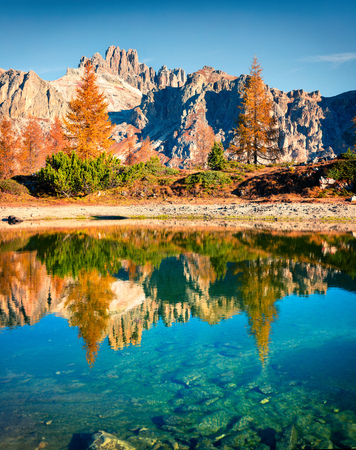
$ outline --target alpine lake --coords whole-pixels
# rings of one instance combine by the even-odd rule
[[[356,240],[354,234],[282,233],[211,228],[128,226],[122,223],[114,227],[91,227],[83,229],[11,230],[0,236],[0,449],[87,449],[93,434],[101,430],[118,438],[122,444],[90,448],[176,450],[183,449],[333,449],[356,448]]]

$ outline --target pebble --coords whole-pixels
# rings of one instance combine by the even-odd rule
[[[84,208],[79,208],[75,206],[67,206],[63,209],[56,206],[50,207],[35,207],[30,210],[22,207],[11,208],[11,213],[21,216],[25,220],[30,218],[30,216],[35,214],[38,219],[49,217],[56,219],[71,217],[83,216],[83,212],[87,217],[104,215],[117,216],[144,215],[148,217],[152,216],[161,215],[163,212],[168,215],[173,214],[178,217],[181,214],[207,214],[212,218],[221,216],[221,204],[203,205],[180,205],[179,210],[173,205],[136,205],[128,207],[122,206],[88,206]],[[291,218],[302,218],[309,219],[314,216],[318,219],[337,216],[341,217],[354,218],[354,205],[350,205],[351,201],[344,204],[322,203],[312,204],[295,203],[285,204],[287,203],[259,204],[248,203],[240,204],[229,204],[224,207],[226,212],[233,215],[252,216],[256,219],[260,218],[262,219],[266,216],[281,216]]]

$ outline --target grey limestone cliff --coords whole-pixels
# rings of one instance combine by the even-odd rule
[[[0,74],[0,115],[5,115],[15,119],[22,117],[26,117],[29,115],[46,119],[53,117],[56,115],[61,115],[66,108],[66,102],[62,95],[48,82],[40,78],[37,74],[32,71],[27,73],[10,69]]]
[[[157,73],[145,64],[139,62],[136,50],[124,50],[111,45],[106,52],[105,59],[97,52],[90,60],[97,70],[99,87],[104,91],[108,99],[110,118],[117,126],[114,138],[120,143],[134,130],[143,138],[149,136],[157,150],[163,154],[168,164],[182,166],[193,163],[199,153],[198,130],[200,126],[211,129],[217,140],[221,140],[227,150],[232,138],[241,103],[242,93],[248,77],[244,75],[237,77],[207,66],[200,70],[187,76],[183,69],[169,69],[164,65]],[[346,92],[331,98],[321,96],[318,91],[310,93],[298,89],[287,93],[274,88],[266,87],[274,103],[274,108],[280,129],[279,144],[283,160],[303,161],[316,156],[336,156],[354,145],[355,136],[352,119],[356,116],[356,91]],[[0,116],[8,116],[15,120],[24,119],[31,115],[50,121],[57,115],[63,116],[79,82],[84,65],[88,58],[82,57],[78,69],[68,69],[67,74],[56,81],[44,81],[32,71],[27,73],[14,70],[0,70]]]
[[[143,63],[139,63],[137,51],[132,49],[126,50],[111,45],[106,51],[105,60],[99,53],[95,53],[92,58],[82,57],[80,62],[79,67],[83,67],[88,60],[92,63],[98,72],[108,72],[114,75],[118,75],[129,84],[145,93],[153,89],[167,87],[165,86],[178,87],[183,86],[186,80],[186,76],[183,69],[175,69],[171,70],[164,66],[156,73],[154,70]]]
[[[240,109],[242,92],[248,76],[232,77],[206,66],[202,71],[188,75],[185,85],[179,88],[167,88],[156,91],[151,91],[143,97],[141,105],[132,112],[131,123],[152,139],[160,142],[161,149],[169,158],[183,160],[191,157],[197,145],[191,132],[191,123],[198,120],[211,126],[217,139],[222,140],[226,149],[233,136],[233,131]],[[354,132],[352,118],[356,116],[356,91],[347,92],[331,98],[322,97],[318,91],[310,93],[301,90],[297,90],[286,93],[277,89],[266,87],[274,102],[274,108],[280,130],[279,146],[282,152],[282,159],[301,161],[314,157],[338,155],[354,145]]]

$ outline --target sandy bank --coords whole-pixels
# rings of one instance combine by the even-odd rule
[[[0,207],[0,230],[13,228],[28,227],[68,227],[101,226],[123,223],[152,223],[172,225],[184,221],[191,226],[198,224],[210,224],[235,227],[257,228],[279,230],[328,231],[356,231],[356,204],[344,203],[248,203],[214,204],[145,204],[121,206],[88,206],[82,205],[48,206],[44,207],[38,206]],[[21,224],[9,225],[6,220],[9,215],[14,215],[24,220]]]

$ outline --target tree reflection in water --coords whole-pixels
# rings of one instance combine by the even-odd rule
[[[271,234],[267,233],[198,230],[191,232],[184,230],[118,227],[35,234],[12,238],[10,233],[2,236],[0,244],[0,318],[2,327],[38,322],[47,312],[56,312],[67,317],[70,325],[78,327],[79,336],[83,338],[88,364],[93,365],[101,343],[107,335],[110,346],[116,350],[141,343],[143,331],[162,320],[167,327],[176,322],[186,323],[191,317],[196,317],[213,325],[236,314],[245,313],[248,319],[249,333],[255,340],[261,362],[265,362],[268,355],[272,324],[279,317],[276,302],[291,294],[309,295],[315,292],[325,293],[329,285],[337,285],[346,289],[355,290],[353,279],[356,263],[356,239],[350,235]]]
[[[87,361],[90,366],[93,366],[99,347],[99,343],[105,338],[109,320],[109,304],[114,298],[114,293],[111,288],[114,279],[109,275],[101,275],[95,268],[89,272],[84,270],[80,271],[76,280],[68,287],[68,294],[65,306],[69,314],[69,324],[72,326],[77,326],[79,331],[79,336],[83,338],[85,344]]]

